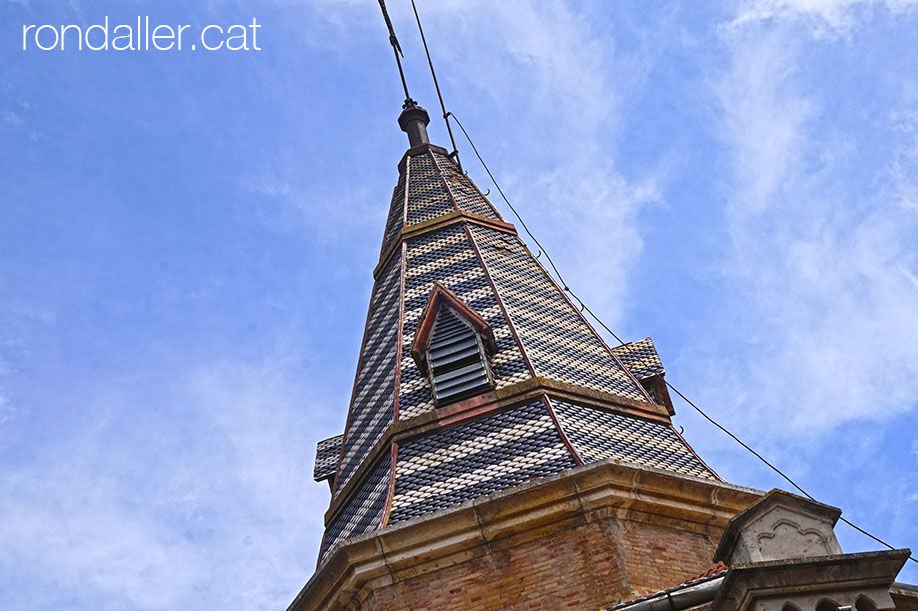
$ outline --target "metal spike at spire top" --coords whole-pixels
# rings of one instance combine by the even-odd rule
[[[417,102],[410,97],[400,57],[405,57],[394,31],[394,29],[385,4],[384,0],[378,0],[385,21],[389,32],[389,40],[393,49],[399,72],[405,95],[405,101],[403,105],[404,109],[412,108],[417,106]]]

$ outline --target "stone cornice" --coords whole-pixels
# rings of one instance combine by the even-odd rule
[[[729,519],[756,500],[763,493],[750,489],[676,474],[654,469],[603,461],[582,466],[376,531],[339,543],[290,605],[288,611],[356,608],[375,589],[544,536],[556,529],[586,524],[605,518],[643,522],[717,538]]]
[[[779,560],[759,563],[739,564],[731,567],[712,605],[712,611],[740,611],[753,608],[756,598],[815,592],[836,591],[851,588],[861,589],[873,586],[881,586],[888,589],[910,554],[910,549],[873,552]]]

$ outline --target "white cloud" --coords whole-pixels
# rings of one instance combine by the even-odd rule
[[[312,572],[327,496],[309,481],[313,450],[310,436],[327,432],[321,398],[306,389],[291,357],[272,355],[261,364],[229,360],[192,366],[184,376],[175,371],[159,371],[148,381],[132,379],[127,384],[101,383],[85,395],[76,391],[69,408],[81,411],[84,423],[24,466],[7,465],[0,479],[0,571],[18,576],[16,587],[0,593],[0,603],[8,610],[52,606],[62,600],[105,601],[100,608],[173,609],[205,606],[209,608],[275,609],[288,603]]]
[[[18,127],[22,125],[24,121],[21,115],[12,111],[7,110],[0,113],[4,122],[10,125]]]
[[[789,173],[800,164],[802,151],[802,127],[813,111],[813,101],[804,95],[787,94],[796,70],[796,44],[784,32],[766,32],[759,40],[739,39],[731,46],[734,52],[729,72],[714,86],[722,107],[723,129],[727,142],[733,149],[736,186],[741,195],[730,202],[731,209],[744,214],[761,213],[774,204],[776,192],[785,182]]]
[[[349,185],[317,186],[302,186],[296,171],[273,168],[241,181],[241,188],[254,196],[242,212],[247,217],[251,215],[258,224],[277,233],[299,232],[309,235],[313,244],[343,239],[353,239],[358,236],[375,235],[385,221],[387,210],[385,197],[364,187]]]
[[[891,120],[893,130],[902,136],[905,140],[896,152],[889,170],[889,177],[894,197],[902,208],[918,211],[918,107],[892,113]],[[913,275],[910,279],[913,283],[918,282]]]
[[[895,13],[902,13],[918,7],[918,0],[745,0],[740,5],[737,17],[728,25],[732,28],[742,27],[752,22],[787,19],[804,21],[810,28],[811,32],[818,37],[826,35],[844,35],[869,16],[871,10],[879,6]]]
[[[0,427],[6,423],[13,417],[14,413],[13,409],[8,400],[0,393]],[[0,361],[0,365],[2,365],[2,361]]]
[[[733,320],[723,331],[726,341],[737,342],[748,355],[728,364],[724,359],[711,370],[734,370],[730,388],[721,388],[759,434],[792,444],[855,420],[886,420],[913,408],[918,391],[918,331],[913,308],[918,301],[918,256],[913,247],[918,221],[901,201],[884,195],[885,188],[869,202],[860,201],[846,175],[860,160],[856,136],[816,124],[826,93],[806,87],[799,77],[802,42],[782,26],[729,29],[724,38],[733,58],[730,66],[714,86],[724,117],[722,133],[731,153],[733,172],[725,186],[728,230],[731,242],[720,268],[721,280],[729,290]],[[909,156],[901,151],[889,150],[894,189],[903,192],[896,170]],[[841,3],[810,3],[809,8],[841,9]],[[797,441],[784,434],[793,430]]]
[[[619,326],[627,306],[627,282],[643,247],[636,217],[641,207],[660,200],[657,176],[651,168],[637,178],[623,175],[616,160],[616,140],[626,119],[622,101],[640,92],[657,50],[640,48],[628,54],[617,53],[614,38],[606,31],[597,31],[589,16],[562,2],[460,2],[452,0],[420,7],[449,108],[458,114],[516,208],[552,255],[571,287],[596,309],[603,312],[609,324]],[[456,133],[466,168],[483,190],[492,187],[460,134]],[[403,17],[395,26],[407,32],[403,46],[412,44],[413,15],[402,15],[393,8],[393,17]],[[484,114],[492,115],[487,122],[505,126],[499,133],[484,133],[475,129]],[[496,192],[493,188],[489,198],[517,224]],[[535,156],[547,157],[533,164]]]
[[[0,502],[0,540],[3,544],[5,561],[29,569],[36,581],[42,572],[53,575],[55,583],[73,593],[99,592],[130,602],[130,606],[142,609],[164,609],[175,605],[176,593],[187,589],[203,578],[204,563],[200,552],[145,516],[135,514],[123,506],[125,495],[115,480],[102,473],[94,473],[78,460],[71,463],[62,461],[49,469],[16,473],[6,473],[0,482],[0,488],[5,491]],[[11,604],[9,598],[24,594],[10,592],[0,597]]]
[[[517,110],[542,113],[549,116],[569,143],[585,137],[588,145],[599,130],[616,121],[621,92],[607,76],[617,75],[612,68],[614,41],[591,35],[589,21],[562,2],[540,2],[526,1],[497,3],[480,1],[471,4],[452,0],[438,5],[430,15],[431,24],[443,29],[435,39],[447,44],[437,54],[446,60],[453,79],[467,79],[468,84],[489,95],[492,104],[517,104],[522,100],[514,88],[526,84],[532,108]],[[501,54],[494,54],[493,40],[501,40]],[[463,53],[457,54],[450,44],[462,44]]]

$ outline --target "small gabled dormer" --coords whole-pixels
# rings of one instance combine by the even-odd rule
[[[665,370],[651,338],[647,337],[643,340],[627,343],[612,349],[613,352],[640,384],[655,403],[666,407],[670,415],[674,415],[675,411],[665,381]]]
[[[421,371],[427,376],[430,383],[435,404],[441,406],[458,401],[491,389],[495,385],[488,360],[496,351],[496,343],[491,328],[485,320],[442,284],[436,281],[420,319],[418,329],[411,350],[411,354]]]
[[[330,488],[332,487],[340,453],[343,435],[338,435],[331,438],[319,441],[317,445],[313,476],[316,482],[327,481]]]

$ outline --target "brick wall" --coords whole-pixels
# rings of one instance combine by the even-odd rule
[[[707,536],[678,529],[641,522],[601,518],[589,523],[562,527],[537,539],[492,551],[484,556],[381,588],[370,595],[362,608],[380,611],[461,609],[472,611],[498,609],[597,609],[621,600],[657,591],[699,575],[711,568],[715,542]]]

